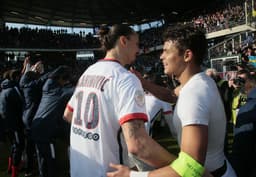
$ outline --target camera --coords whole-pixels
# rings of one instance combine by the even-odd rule
[[[241,87],[244,86],[245,82],[245,79],[241,78],[242,77],[238,77],[234,79],[233,82],[234,84]]]

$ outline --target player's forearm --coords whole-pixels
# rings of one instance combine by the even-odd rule
[[[176,158],[175,156],[171,154],[156,142],[149,136],[148,135],[144,129],[144,131],[141,129],[133,132],[132,137],[128,138],[126,138],[127,145],[129,153],[133,154],[134,155],[141,160],[150,165],[157,168],[167,165]]]
[[[174,92],[173,90],[160,86],[159,86],[148,81],[144,79],[142,79],[141,82],[144,89],[148,91],[161,100],[171,103],[175,103],[177,99],[177,97]]]
[[[174,171],[170,166],[171,165],[168,165],[162,168],[157,169],[149,172],[148,177],[181,177],[177,174],[178,173]]]
[[[155,141],[151,140],[147,141],[149,142],[141,146],[144,149],[139,150],[137,154],[138,158],[139,158],[144,161],[148,164],[157,168],[159,168],[165,166],[169,164],[174,160],[176,159],[176,156],[175,156],[171,154],[157,143]]]

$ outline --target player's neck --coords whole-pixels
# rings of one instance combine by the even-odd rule
[[[193,66],[189,65],[191,66],[186,67],[186,69],[182,72],[178,78],[179,81],[182,86],[186,84],[190,79],[191,78],[196,74],[200,72],[201,72],[201,70],[200,66],[195,65]]]
[[[106,56],[103,58],[108,59],[115,60],[119,62],[120,63],[119,57],[120,56],[115,53],[115,52],[111,51],[113,52],[107,52]]]
[[[112,58],[110,59],[118,61],[122,66],[124,66],[128,63],[124,62],[127,60],[125,60],[125,56],[123,55],[122,54],[118,48],[114,48],[110,50],[106,53],[105,59],[106,58]]]

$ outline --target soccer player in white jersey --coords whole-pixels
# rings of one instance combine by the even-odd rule
[[[133,29],[126,25],[115,25],[110,29],[106,27],[100,29],[99,33],[103,48],[107,51],[104,58],[91,66],[83,73],[78,82],[75,92],[68,103],[64,114],[64,118],[71,123],[70,150],[71,177],[105,177],[107,172],[114,170],[108,165],[111,163],[124,163],[123,149],[120,136],[122,131],[129,154],[133,154],[147,163],[155,167],[161,167],[168,164],[170,159],[173,158],[171,154],[154,141],[147,133],[144,124],[148,119],[146,112],[144,93],[140,82],[136,76],[125,69],[125,65],[130,64],[134,61],[139,51],[139,40],[138,36]]]
[[[152,136],[153,132],[153,127],[156,120],[163,117],[165,119],[159,121],[166,121],[169,127],[172,116],[172,105],[169,103],[161,100],[156,97],[150,93],[146,93],[145,97],[145,101],[147,113],[149,118],[149,121],[145,124],[147,124],[146,128],[151,136]]]
[[[197,28],[187,25],[169,26],[164,34],[164,40],[163,51],[160,57],[163,63],[165,74],[170,76],[174,74],[181,84],[178,99],[174,111],[172,123],[175,128],[175,136],[180,147],[180,152],[177,158],[171,159],[168,166],[148,172],[136,172],[137,177],[195,177],[200,177],[204,175],[210,175],[216,177],[237,177],[225,156],[224,151],[224,145],[226,122],[225,110],[215,82],[201,70],[201,65],[206,54],[207,50],[207,40],[204,32]],[[128,177],[134,174],[126,166],[111,164],[112,167],[118,169],[114,172],[107,173],[107,177]],[[158,88],[154,90],[155,86],[142,80],[143,87],[156,95],[161,92]],[[162,97],[165,97],[162,92]]]
[[[153,127],[156,121],[156,120],[160,119],[161,123],[162,121],[167,123],[170,129],[171,129],[171,125],[170,122],[172,118],[173,113],[173,109],[172,105],[168,102],[161,100],[148,91],[146,89],[145,91],[145,99],[146,109],[149,120],[146,124],[146,128],[149,133],[150,136],[152,136],[153,132]],[[150,82],[151,82],[164,87],[167,87],[162,78],[159,74],[156,73],[154,68],[153,68],[142,76],[142,77]]]
[[[148,133],[152,138],[153,134],[153,129],[154,125],[157,120],[158,119],[167,123],[169,128],[171,132],[173,131],[172,129],[171,120],[173,115],[172,106],[170,103],[163,101],[159,99],[150,93],[148,92],[146,92],[145,96],[146,112],[147,110],[148,120],[149,118],[148,122],[145,123],[146,129]],[[155,168],[151,166],[150,166],[137,158],[137,157],[130,154],[129,153],[130,163],[130,164],[134,164],[140,172],[141,171],[145,171],[152,170]]]
[[[153,129],[154,125],[157,120],[163,121],[167,123],[169,127],[169,128],[171,132],[171,122],[173,110],[172,105],[168,102],[163,101],[153,95],[149,92],[145,90],[145,100],[146,110],[148,117],[149,121],[145,123],[146,129],[150,136],[152,137],[153,135]],[[134,164],[140,172],[141,171],[146,171],[154,169],[152,166],[150,166],[137,158],[137,157],[130,154],[129,155],[130,160],[129,162]],[[157,75],[154,70],[155,69],[151,69],[149,72],[145,73],[143,77],[151,82],[164,86],[164,84],[162,78],[157,77]]]

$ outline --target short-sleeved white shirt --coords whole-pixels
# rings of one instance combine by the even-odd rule
[[[205,166],[209,171],[213,171],[222,166],[225,158],[223,150],[226,127],[226,120],[225,113],[222,101],[218,90],[215,82],[208,76],[204,73],[198,73],[191,78],[183,87],[180,92],[179,97],[176,104],[173,117],[173,123],[177,139],[180,145],[181,139],[182,127],[193,124],[200,124],[208,126],[208,145]]]
[[[80,78],[75,91],[67,106],[71,112],[73,110],[73,116],[71,126],[70,149],[71,177],[105,177],[107,172],[111,170],[109,166],[109,162],[116,163],[124,163],[122,146],[126,146],[122,143],[121,132],[121,125],[127,121],[134,119],[141,119],[147,122],[144,93],[140,82],[136,76],[128,71],[116,61],[110,59],[106,59],[98,62],[88,68]]]
[[[153,95],[149,93],[148,92],[145,96],[145,100],[146,108],[149,120],[146,124],[146,128],[148,132],[152,132],[150,130],[152,127],[154,123],[158,117],[158,114],[161,113],[165,116],[166,116],[166,119],[171,119],[171,117],[173,113],[172,105],[170,103],[163,101],[159,99]]]

